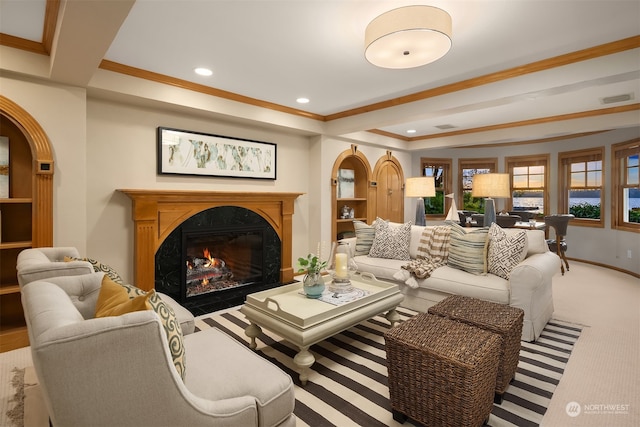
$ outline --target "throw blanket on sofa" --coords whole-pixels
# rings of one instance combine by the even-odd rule
[[[393,275],[395,279],[404,281],[404,283],[413,288],[417,288],[418,284],[415,278],[422,279],[428,278],[434,270],[441,266],[446,265],[448,256],[450,237],[450,226],[435,226],[433,227],[427,227],[423,230],[417,252],[417,258],[402,266],[402,270]]]

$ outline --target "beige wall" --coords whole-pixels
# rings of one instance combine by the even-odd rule
[[[309,177],[306,166],[309,162],[309,142],[307,138],[210,120],[96,99],[89,99],[87,111],[87,251],[99,259],[108,260],[125,278],[133,278],[133,224],[131,218],[131,200],[115,189],[131,188],[144,189],[179,189],[225,191],[297,192],[308,193]],[[277,143],[277,181],[170,175],[157,175],[156,170],[156,129],[161,126]],[[309,195],[305,194],[296,200],[293,221],[293,254],[305,253],[308,249],[309,207]]]
[[[87,218],[86,205],[87,181],[86,150],[86,101],[85,90],[61,85],[43,84],[36,80],[24,80],[1,76],[0,81],[0,93],[14,102],[33,116],[43,129],[49,139],[52,149],[54,161],[54,199],[53,208],[54,223],[53,232],[55,246],[76,246],[82,253],[87,249],[87,236],[86,226]]]
[[[136,105],[87,95],[84,89],[64,86],[7,73],[0,76],[0,92],[29,112],[43,128],[51,142],[55,164],[54,187],[54,244],[58,246],[76,246],[82,253],[112,265],[130,282],[133,277],[133,228],[130,199],[115,190],[120,188],[193,189],[212,190],[305,192],[296,202],[293,226],[293,259],[316,248],[317,242],[331,242],[331,199],[330,174],[336,157],[351,146],[353,140],[322,136],[310,137],[292,133],[285,126],[271,127],[242,124],[236,120],[207,116],[199,110],[185,111],[189,96],[185,93],[182,108],[155,103],[154,107]],[[156,129],[158,125],[271,142],[278,144],[277,181],[173,176],[157,176],[156,171]],[[606,228],[569,227],[569,256],[617,267],[640,274],[640,241],[637,234],[610,230],[610,212],[606,210]],[[610,205],[610,144],[639,137],[638,127],[561,142],[508,146],[507,155],[551,153],[551,210],[555,213],[558,152],[600,145],[607,146],[605,175],[608,183],[605,205]],[[505,148],[468,148],[408,152],[393,149],[392,154],[400,161],[406,178],[418,174],[420,156],[451,157],[454,161],[454,177],[457,176],[457,159],[463,157],[498,157],[500,168],[504,168]],[[368,160],[372,169],[378,159],[386,154],[386,148],[375,143],[357,145]],[[411,200],[405,200],[405,220],[412,219],[415,206]],[[632,250],[632,259],[627,258],[627,249]]]

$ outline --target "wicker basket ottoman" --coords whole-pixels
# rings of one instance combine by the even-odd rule
[[[495,303],[458,295],[454,295],[447,298],[428,309],[428,313],[458,321],[475,326],[500,335],[503,338],[495,392],[494,402],[501,404],[505,390],[515,375],[519,357],[524,311],[504,304]]]
[[[491,414],[501,341],[498,335],[469,325],[426,313],[422,313],[385,332],[385,344],[387,359],[390,397],[394,420],[403,423],[408,417],[427,426],[480,427]]]

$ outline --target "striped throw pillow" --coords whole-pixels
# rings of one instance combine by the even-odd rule
[[[375,234],[374,221],[372,225],[369,225],[362,221],[354,220],[353,223],[355,231],[356,237],[355,256],[362,255],[368,255],[373,242]]]
[[[486,275],[487,271],[487,256],[488,234],[488,228],[475,228],[467,233],[464,227],[454,223],[451,225],[450,238],[450,244],[447,265],[476,275]]]

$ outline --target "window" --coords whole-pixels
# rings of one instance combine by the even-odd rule
[[[509,157],[505,158],[506,168],[511,177],[512,183],[512,197],[510,203],[511,207],[507,210],[525,210],[544,215],[547,211],[549,202],[548,197],[548,182],[549,154],[541,155],[514,157]]]
[[[604,184],[603,168],[604,148],[599,148],[566,152],[562,152],[558,154],[560,169],[558,178],[559,198],[559,211],[564,213],[568,212],[574,215],[576,219],[571,224],[603,227],[604,223],[601,208],[603,206]]]
[[[611,227],[631,231],[640,232],[640,174],[639,170],[640,146],[640,140],[633,141],[612,145],[612,156],[614,160],[613,167],[613,184],[614,190],[612,208],[613,223]]]
[[[484,202],[483,198],[475,198],[471,197],[473,176],[479,173],[492,173],[497,171],[497,157],[490,159],[459,159],[459,186],[458,191],[462,198],[462,202],[459,201],[458,204],[462,210],[475,211],[480,213],[484,213]]]
[[[435,180],[436,196],[424,199],[426,216],[432,218],[445,216],[449,207],[445,203],[445,194],[451,193],[452,183],[452,179],[451,175],[452,163],[451,159],[439,159],[421,158],[421,170],[423,176],[433,176]]]

